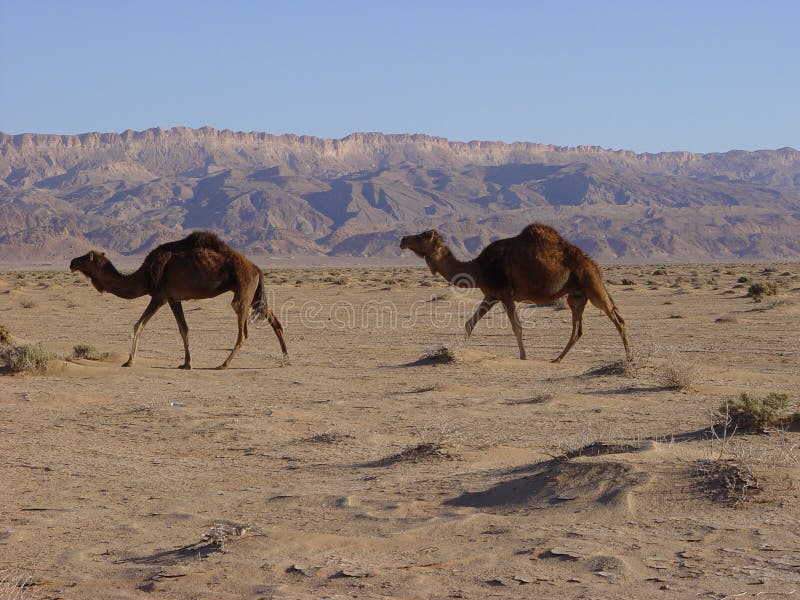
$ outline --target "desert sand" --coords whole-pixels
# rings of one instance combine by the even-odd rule
[[[571,333],[569,311],[556,306],[522,308],[528,361],[520,361],[508,322],[499,307],[478,325],[467,347],[462,345],[463,322],[481,298],[478,292],[455,291],[420,267],[269,269],[268,282],[276,312],[285,327],[291,362],[284,364],[272,329],[256,327],[229,371],[215,371],[236,339],[230,295],[186,304],[194,371],[180,371],[183,346],[170,310],[161,309],[141,334],[137,366],[124,370],[132,328],[149,299],[127,300],[97,293],[83,276],[62,271],[0,271],[0,321],[17,339],[41,344],[67,358],[78,343],[96,347],[97,359],[56,360],[43,372],[0,375],[0,598],[650,598],[792,598],[800,593],[800,432],[791,429],[713,437],[709,429],[723,400],[741,393],[788,392],[794,412],[800,398],[800,264],[612,266],[603,269],[610,291],[627,322],[635,362],[619,367],[624,353],[614,325],[592,306],[584,314],[584,335],[561,364],[552,364]],[[777,281],[779,294],[754,303],[742,278]],[[683,389],[670,389],[663,378],[670,367],[683,378]]]

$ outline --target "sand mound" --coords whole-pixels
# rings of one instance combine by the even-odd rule
[[[545,469],[533,475],[501,483],[481,492],[469,492],[451,500],[447,504],[457,506],[469,506],[492,512],[511,512],[526,508],[540,508],[569,502],[570,510],[576,510],[580,505],[626,506],[630,493],[635,489],[645,484],[649,479],[648,475],[634,466],[615,462],[565,462],[551,461]]]

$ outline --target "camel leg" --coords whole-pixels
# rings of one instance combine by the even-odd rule
[[[283,329],[281,324],[277,318],[274,314],[271,309],[267,309],[267,318],[275,333],[277,337],[283,353],[285,359],[288,358],[288,353],[286,345],[284,339]]]
[[[571,336],[566,346],[560,355],[551,362],[555,363],[559,363],[566,355],[575,343],[579,340],[582,335],[582,315],[588,299],[584,296],[567,296],[567,301],[572,313],[572,331]]]
[[[243,344],[245,339],[245,331],[248,315],[248,307],[243,304],[237,296],[232,302],[232,305],[237,315],[238,327],[238,332],[236,344],[227,358],[217,369],[227,369],[235,356]]]
[[[191,370],[191,362],[188,337],[188,327],[180,301],[170,300],[169,303],[178,325],[179,331],[183,341],[185,353],[185,359],[184,364],[178,367],[180,369]]]
[[[498,299],[491,296],[485,296],[470,319],[465,322],[465,341],[469,340],[475,326],[489,311],[498,301]]]
[[[125,367],[129,367],[133,366],[138,345],[139,336],[144,326],[160,308],[164,304],[164,300],[160,299],[152,298],[139,320],[138,320],[134,326],[134,333],[131,351],[128,361],[121,366]]]
[[[520,360],[526,360],[526,354],[524,348],[522,336],[522,330],[516,310],[514,299],[502,300],[505,307],[514,333],[518,344],[520,355]]]
[[[592,303],[598,308],[604,312],[616,327],[622,340],[626,352],[626,356],[629,360],[632,357],[626,333],[625,322],[618,310],[609,297],[606,295],[604,300],[598,300],[592,299]]]

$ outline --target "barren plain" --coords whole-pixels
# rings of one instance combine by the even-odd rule
[[[136,367],[124,370],[133,325],[148,302],[98,294],[82,276],[62,271],[0,271],[0,321],[19,343],[38,343],[67,359],[77,345],[93,346],[93,359],[54,360],[43,372],[0,375],[0,597],[5,598],[616,598],[792,598],[800,592],[800,431],[791,423],[759,433],[712,429],[724,400],[749,394],[787,393],[793,413],[800,398],[800,264],[609,266],[604,271],[609,289],[627,322],[635,360],[624,364],[622,346],[613,325],[592,306],[584,314],[584,336],[561,364],[551,364],[570,336],[570,312],[557,305],[522,309],[529,360],[520,362],[508,322],[498,307],[478,325],[468,345],[462,343],[463,322],[480,299],[479,293],[455,291],[420,267],[268,269],[272,303],[286,330],[291,362],[283,364],[272,329],[256,327],[229,371],[215,371],[236,338],[229,296],[185,304],[195,370],[179,371],[184,351],[173,317],[165,308],[144,328]],[[746,290],[752,281],[775,281],[778,293],[755,303]]]

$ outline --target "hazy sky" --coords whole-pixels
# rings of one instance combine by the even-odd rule
[[[0,0],[0,132],[75,133],[186,125],[339,138],[356,131],[428,133],[456,140],[532,141],[560,145],[596,145],[640,151],[687,150],[699,152],[800,146],[800,1],[562,1],[327,0],[150,2]]]

